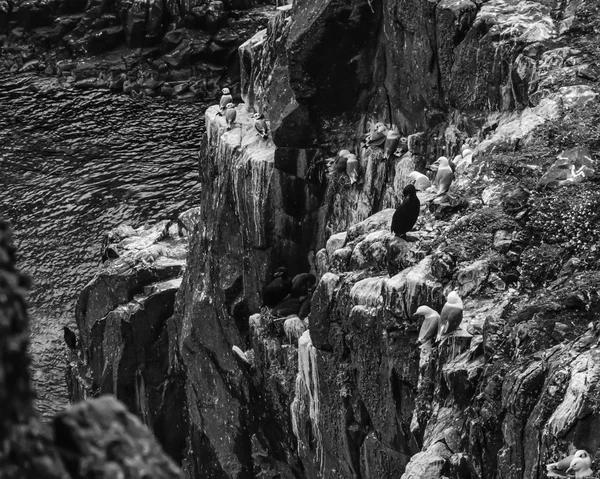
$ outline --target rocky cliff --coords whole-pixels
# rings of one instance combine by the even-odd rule
[[[102,333],[116,314],[108,310],[131,299],[133,292],[79,324],[85,339],[96,327],[104,349],[101,362],[92,358],[93,347],[86,351],[95,382],[113,391],[128,382],[135,402],[150,395],[140,369],[156,371],[163,406],[176,396],[182,417],[168,423],[185,429],[179,454],[189,477],[265,477],[544,478],[546,464],[578,448],[598,453],[598,326],[598,189],[595,175],[600,141],[598,99],[598,5],[587,1],[361,2],[306,0],[279,11],[267,28],[240,47],[243,105],[238,105],[236,123],[230,131],[214,106],[206,111],[207,132],[199,166],[203,187],[198,223],[191,236],[187,263],[171,317],[163,320],[165,352],[136,349],[134,360],[106,354],[110,337],[123,352],[127,340]],[[409,242],[390,234],[391,217],[412,170],[424,170],[442,153],[460,164],[448,195],[420,193],[422,213]],[[308,320],[287,328],[261,305],[260,290],[277,266],[286,265],[292,274],[312,270],[319,278]],[[420,304],[440,309],[452,289],[464,299],[465,313],[460,331],[441,344],[416,345],[420,321],[412,315]],[[377,121],[396,126],[408,145],[396,155],[360,146],[360,140]],[[344,172],[329,172],[325,161],[344,147],[359,157],[359,180],[354,184]],[[265,114],[273,131],[267,140],[257,135],[249,115],[254,110]],[[231,353],[234,345],[246,351],[245,358]],[[143,417],[148,401],[144,399],[137,412]],[[163,368],[147,368],[152,360]],[[124,364],[138,364],[135,373]]]
[[[176,478],[181,477],[179,469],[158,445],[146,427],[120,403],[112,397],[106,396],[87,402],[82,402],[57,415],[51,424],[43,424],[33,408],[34,393],[29,376],[27,351],[28,341],[28,326],[25,295],[30,283],[15,267],[16,253],[10,230],[4,222],[0,222],[0,391],[0,437],[2,444],[0,455],[0,477],[9,479],[114,477],[131,478],[137,477]]]

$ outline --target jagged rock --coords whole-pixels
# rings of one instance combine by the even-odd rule
[[[430,478],[441,478],[448,468],[447,464],[447,460],[451,457],[452,453],[450,449],[442,442],[436,442],[426,451],[420,452],[413,456],[410,461],[400,479],[419,479],[427,477]]]
[[[464,297],[480,290],[487,282],[489,271],[489,263],[485,260],[479,260],[459,269],[456,274],[456,288],[460,297]]]
[[[494,233],[493,244],[494,249],[501,253],[506,253],[510,248],[513,242],[513,233],[509,231],[505,230],[499,230]]]
[[[157,478],[181,478],[180,472],[169,457],[164,454],[154,441],[149,430],[119,402],[111,396],[104,396],[95,400],[79,403],[56,417],[53,424],[57,445],[68,470],[75,474],[84,476],[92,474],[98,475],[129,478],[139,477],[140,470]]]
[[[569,150],[563,151],[545,174],[544,174],[538,183],[543,186],[565,186],[583,182],[595,176],[595,163],[592,158],[590,151],[585,147],[576,147]]]
[[[347,234],[345,231],[340,233],[333,235],[327,240],[326,247],[326,252],[329,257],[332,257],[335,251],[342,248],[346,242]]]
[[[52,429],[41,422],[33,406],[34,395],[30,382],[27,353],[28,338],[25,294],[29,281],[14,268],[15,252],[7,225],[0,221],[0,327],[1,331],[0,340],[0,406],[3,412],[0,424],[0,435],[3,445],[3,453],[0,458],[0,476],[9,479],[49,478],[64,479],[94,475],[129,478],[139,477],[139,472],[143,471],[157,478],[181,478],[179,469],[157,444],[148,429],[120,403],[112,397],[107,396],[95,401],[80,403],[59,414],[54,420]]]

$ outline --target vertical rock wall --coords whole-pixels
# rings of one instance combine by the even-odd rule
[[[0,455],[0,477],[8,479],[108,477],[139,478],[140,470],[154,478],[173,479],[181,477],[179,469],[163,452],[147,429],[138,418],[129,413],[126,407],[113,398],[106,397],[93,401],[81,403],[59,414],[50,425],[42,423],[33,408],[34,393],[29,378],[27,349],[28,341],[28,324],[25,296],[30,281],[16,270],[16,252],[8,225],[0,221],[0,371],[0,409],[0,437],[2,444]]]

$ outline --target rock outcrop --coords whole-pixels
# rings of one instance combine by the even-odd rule
[[[76,308],[76,318],[79,330],[79,346],[83,354],[83,360],[73,354],[69,365],[68,376],[71,400],[75,401],[111,392],[119,398],[152,429],[164,448],[174,459],[181,461],[185,444],[186,418],[181,407],[185,401],[179,371],[172,363],[176,339],[171,318],[174,310],[175,300],[186,264],[188,240],[198,221],[198,210],[192,209],[180,215],[176,221],[164,221],[150,227],[142,226],[135,229],[125,224],[108,233],[103,246],[103,266],[81,293]]]
[[[598,57],[598,20],[584,19],[599,7],[587,2],[352,2],[303,1],[280,10],[268,27],[241,47],[243,105],[238,105],[236,122],[230,131],[215,105],[206,111],[207,132],[199,162],[203,186],[198,226],[190,239],[190,253],[168,329],[168,375],[180,380],[186,438],[183,465],[189,477],[468,478],[538,479],[544,476],[543,465],[579,448],[595,454],[600,446],[592,431],[598,422],[596,358],[598,343],[598,210],[600,191],[594,183],[600,131],[583,123],[598,118],[597,84],[590,74]],[[311,270],[319,278],[307,322],[293,323],[297,341],[290,342],[291,325],[261,306],[260,289],[278,266],[286,266],[292,275]],[[447,195],[420,191],[421,215],[408,242],[390,233],[391,217],[413,170],[432,176],[426,169],[441,154],[456,160],[457,173]],[[443,342],[416,344],[420,323],[413,315],[420,304],[440,310],[449,291],[457,291],[465,305],[462,327]],[[394,123],[407,146],[389,154],[360,143],[375,122]],[[359,163],[359,181],[353,184],[343,170],[330,172],[327,164],[341,148],[354,152]],[[271,133],[266,140],[256,133],[249,113],[261,111],[271,123]],[[118,377],[102,382],[118,390]],[[104,365],[93,374],[97,382],[103,375]]]
[[[32,389],[28,369],[29,361],[27,356],[28,332],[25,295],[29,284],[29,279],[20,274],[15,267],[15,252],[9,227],[0,221],[0,326],[1,330],[0,349],[0,403],[1,411],[0,436],[3,446],[0,455],[0,476],[8,479],[110,477],[134,478],[144,474],[151,477],[173,479],[181,477],[180,470],[162,450],[146,427],[120,403],[115,398],[106,396],[96,400],[80,403],[59,414],[50,425],[42,423],[33,407],[34,393]]]

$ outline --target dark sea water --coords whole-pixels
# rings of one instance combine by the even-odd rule
[[[62,336],[62,326],[69,325],[75,329],[74,306],[78,292],[91,278],[99,265],[101,237],[109,229],[126,221],[133,226],[171,218],[197,204],[199,196],[197,153],[204,128],[203,116],[205,105],[168,102],[156,99],[133,99],[103,91],[75,90],[56,80],[33,75],[0,73],[0,217],[11,222],[18,250],[18,267],[34,279],[29,301],[31,340],[32,374],[38,397],[37,408],[47,418],[68,404],[65,380],[65,346]]]

